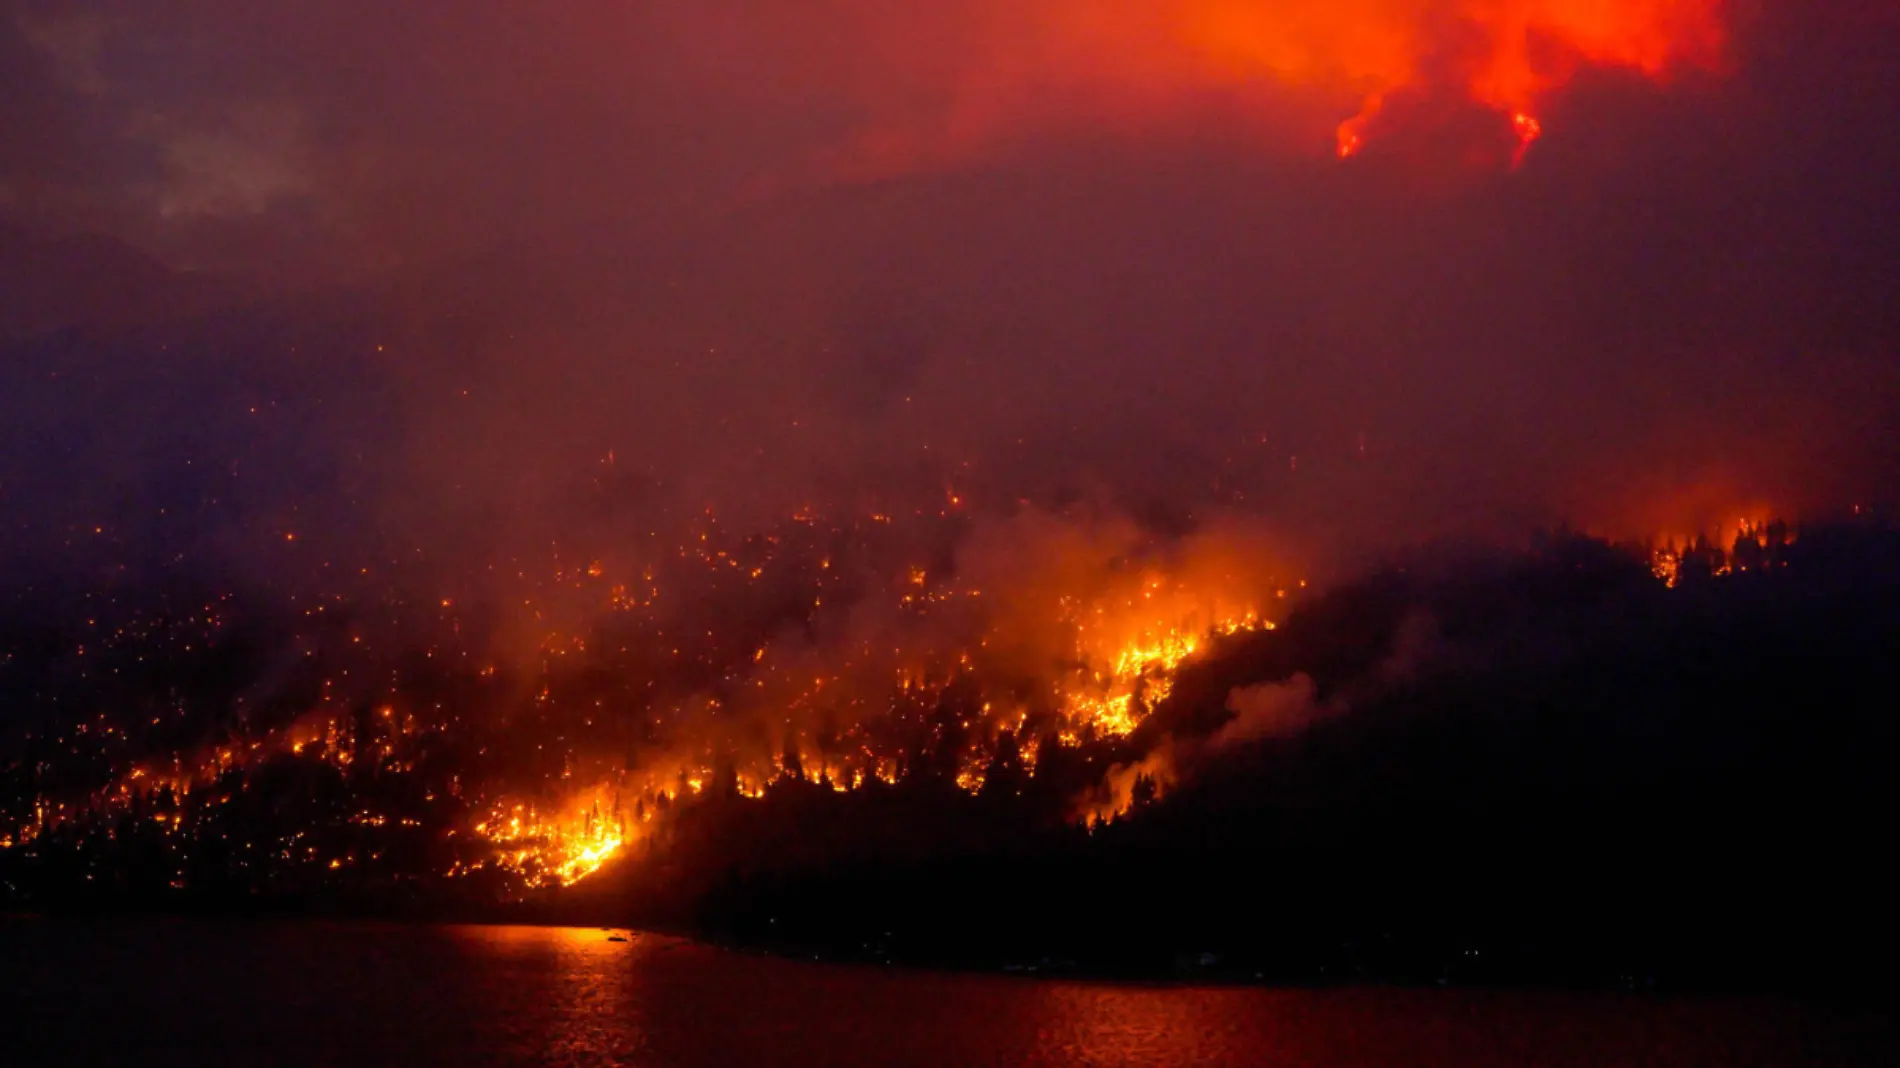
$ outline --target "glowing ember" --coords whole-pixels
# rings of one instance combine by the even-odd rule
[[[1673,588],[1679,584],[1681,571],[1681,555],[1673,546],[1656,550],[1652,557],[1651,565],[1652,573],[1668,587]]]
[[[1537,139],[1542,135],[1542,125],[1538,120],[1522,112],[1513,115],[1513,129],[1518,141],[1513,157],[1513,167],[1521,163],[1524,156]]]

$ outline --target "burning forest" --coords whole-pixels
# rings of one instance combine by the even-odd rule
[[[4,678],[11,700],[36,712],[9,736],[3,879],[20,903],[92,901],[147,908],[248,902],[251,907],[478,913],[504,907],[592,915],[688,916],[718,893],[720,871],[816,871],[866,854],[923,857],[1005,847],[1027,835],[1114,835],[1155,822],[1148,809],[1221,780],[1236,754],[1293,742],[1458,660],[1455,611],[1400,605],[1353,623],[1334,618],[1358,594],[1314,587],[1261,529],[1234,519],[1163,532],[1110,513],[978,512],[953,495],[938,509],[832,519],[814,511],[743,531],[705,510],[647,552],[515,571],[500,597],[376,603],[333,597],[308,605],[179,591],[167,603],[104,593],[79,616],[15,618]],[[1816,549],[1784,523],[1743,523],[1725,548],[1708,540],[1616,544],[1565,533],[1523,558],[1504,595],[1581,568],[1584,598],[1668,604],[1828,586],[1830,569],[1894,567],[1884,555],[1841,564],[1838,538]],[[1423,558],[1394,574],[1496,567]]]
[[[1167,697],[1178,667],[1210,649],[1268,631],[1303,583],[1267,564],[1242,531],[1162,540],[1125,521],[1077,523],[1034,511],[990,523],[947,512],[926,516],[794,517],[757,532],[733,533],[710,512],[692,520],[683,544],[614,565],[592,560],[530,578],[507,624],[459,610],[457,600],[369,607],[339,598],[308,607],[208,604],[174,621],[159,607],[101,598],[69,646],[36,663],[15,662],[14,693],[42,703],[51,715],[20,736],[8,847],[25,851],[156,833],[174,859],[169,887],[188,891],[205,852],[274,880],[469,879],[514,895],[573,883],[665,827],[669,810],[713,794],[758,798],[773,784],[790,780],[845,792],[933,777],[976,795],[999,773],[1034,778],[1038,765],[1120,750]],[[227,820],[257,803],[292,806],[238,817],[271,821],[234,842]],[[572,620],[511,647],[528,626]],[[1091,804],[1086,791],[1071,799],[1076,815]]]
[[[1619,974],[1648,948],[1705,970],[1747,969],[1721,930],[1776,914],[1764,974],[1856,940],[1881,882],[1862,861],[1889,802],[1893,669],[1898,453],[1900,23],[1877,5],[1779,0],[1223,0],[675,5],[575,0],[556,14],[461,2],[152,5],[0,2],[0,267],[0,909],[256,911],[633,922],[841,956],[1155,972],[1213,957],[1237,975],[1424,977],[1507,948],[1547,976]]]

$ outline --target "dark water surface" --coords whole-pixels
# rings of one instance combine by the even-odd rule
[[[646,934],[622,944],[593,929],[261,923],[0,921],[0,1065],[256,1066],[595,1065],[715,1066],[918,1065],[1556,1066],[1877,1064],[1866,1026],[1847,1014],[1770,999],[1681,999],[1579,994],[1366,989],[1321,991],[1122,985],[931,973],[753,957]]]

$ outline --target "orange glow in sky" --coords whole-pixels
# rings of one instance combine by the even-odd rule
[[[1167,20],[1165,37],[1203,76],[1233,81],[1277,81],[1295,86],[1357,90],[1364,104],[1338,131],[1342,156],[1361,144],[1385,100],[1395,92],[1452,93],[1510,119],[1515,133],[1526,146],[1540,134],[1538,103],[1588,66],[1623,68],[1660,79],[1681,68],[1711,69],[1720,63],[1723,43],[1722,0],[1179,0],[1154,6]],[[1105,24],[1121,17],[1087,13],[1099,7],[1070,8],[1077,40],[1100,39]]]
[[[1081,115],[1116,124],[1150,121],[1214,92],[1233,100],[1278,101],[1305,116],[1296,123],[1318,152],[1333,149],[1344,159],[1403,122],[1384,106],[1399,95],[1489,108],[1516,142],[1518,159],[1544,132],[1541,104],[1588,68],[1620,69],[1661,81],[1684,71],[1719,71],[1724,61],[1724,0],[1139,0],[1122,4],[1087,0],[1050,0],[1041,4],[998,6],[957,46],[947,107],[918,144],[919,128],[908,121],[876,129],[858,147],[859,162],[872,168],[922,162],[917,157],[960,155],[1029,124],[1063,123]]]

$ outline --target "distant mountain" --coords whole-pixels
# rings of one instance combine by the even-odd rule
[[[203,312],[218,302],[222,286],[206,276],[174,271],[116,238],[93,234],[54,236],[40,235],[0,219],[0,343],[75,325],[119,327],[161,318]]]

